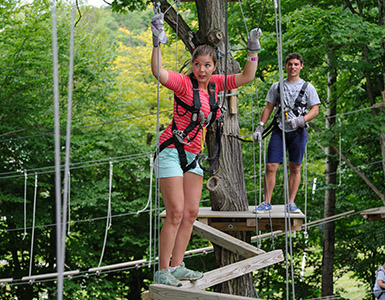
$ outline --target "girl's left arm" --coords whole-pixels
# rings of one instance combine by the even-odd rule
[[[248,52],[247,62],[246,63],[243,72],[241,73],[236,74],[235,79],[236,86],[239,87],[248,83],[254,79],[258,64],[258,54],[255,52]]]

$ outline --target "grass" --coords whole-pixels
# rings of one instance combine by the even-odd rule
[[[341,289],[341,287],[344,291],[339,293],[340,295],[346,299],[354,300],[363,299],[364,299],[366,294],[371,292],[372,291],[367,291],[363,283],[356,279],[351,277],[353,273],[351,272],[347,272],[349,273],[346,273],[340,278],[335,282],[335,286],[334,290],[336,291]]]

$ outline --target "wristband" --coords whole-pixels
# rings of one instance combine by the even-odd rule
[[[252,57],[248,56],[247,59],[247,61],[256,62],[258,61],[258,57]]]
[[[259,125],[262,125],[260,126],[264,127],[265,123],[261,121],[260,120]]]

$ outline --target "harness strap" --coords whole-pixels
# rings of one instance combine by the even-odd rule
[[[203,171],[209,172],[213,171],[217,164],[218,163],[221,149],[221,139],[223,131],[223,122],[219,121],[218,120],[217,125],[215,143],[213,149],[213,155],[210,157],[205,157],[201,152],[199,156],[198,162]],[[210,166],[207,168],[203,166],[202,161],[205,160],[210,162]]]
[[[281,137],[282,139],[282,131],[278,126],[278,122],[279,116],[281,113],[281,107],[278,103],[277,108],[274,117],[272,121],[269,125],[264,132],[262,136],[262,139],[268,136],[273,130],[277,130]],[[294,114],[298,117],[300,115],[299,110],[300,107],[306,107],[307,104],[302,104],[302,100],[305,94],[306,90],[308,86],[308,82],[305,81],[301,88],[301,89],[295,101],[294,106],[291,110],[292,110]],[[303,129],[304,128],[298,128],[297,130],[297,134],[293,135],[292,136],[287,142],[289,145]],[[280,83],[278,83],[277,90],[277,98],[280,98]]]
[[[176,111],[179,116],[184,116],[187,112],[191,112],[191,123],[182,131],[178,130],[175,119],[172,120],[172,134],[174,135],[162,143],[159,147],[159,152],[171,145],[174,144],[176,149],[177,149],[181,167],[184,173],[191,169],[196,167],[196,163],[198,156],[189,164],[188,163],[184,145],[189,145],[195,138],[198,134],[200,129],[203,127],[206,121],[206,127],[210,126],[216,119],[217,111],[219,108],[215,96],[215,82],[209,82],[208,90],[209,94],[209,98],[210,112],[207,119],[205,117],[202,111],[200,110],[201,106],[198,83],[196,79],[191,76],[190,77],[193,88],[193,105],[189,105],[184,102],[174,94],[174,98],[176,102]],[[218,142],[218,135],[217,133],[216,142],[214,149],[215,156],[219,158],[220,144],[221,133],[219,136],[219,150],[216,150]],[[184,114],[179,114],[178,110],[178,106],[182,106],[185,110]],[[193,137],[189,137],[188,134],[196,128],[198,127]],[[187,142],[183,141],[186,137]],[[202,135],[206,134],[202,131]],[[204,136],[202,136],[203,142],[204,140]],[[216,163],[212,168],[213,169],[215,167]],[[201,144],[201,151],[203,147]],[[207,168],[201,168],[204,170]]]

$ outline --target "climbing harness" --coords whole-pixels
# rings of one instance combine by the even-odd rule
[[[212,161],[209,168],[201,168],[206,171],[211,171],[215,166],[217,162],[216,158],[219,158],[221,133],[223,129],[223,113],[217,122],[217,129],[216,144],[214,148],[214,154],[212,158],[205,157],[202,153],[204,146],[204,142],[205,130],[214,123],[219,107],[215,97],[215,83],[210,81],[208,90],[209,94],[210,113],[206,119],[201,109],[201,103],[199,93],[198,81],[190,74],[190,78],[193,88],[193,105],[188,105],[175,95],[174,96],[176,104],[176,112],[181,118],[189,112],[191,113],[191,120],[189,125],[183,130],[179,130],[174,118],[172,121],[172,137],[163,142],[159,147],[159,152],[171,145],[174,144],[178,152],[181,167],[184,173],[191,169],[196,167],[197,159],[201,166],[202,160],[207,160]],[[202,128],[202,136],[201,151],[191,163],[188,163],[186,153],[184,147],[185,145],[189,145],[196,137]],[[179,111],[179,106],[184,108],[186,112],[180,113]],[[197,128],[195,133],[191,138],[188,134]]]
[[[277,94],[276,98],[277,108],[274,116],[272,121],[266,129],[262,135],[262,139],[266,137],[274,130],[279,133],[279,134],[282,139],[282,130],[278,126],[279,121],[282,110],[279,99],[280,99],[280,83],[278,83],[277,90]],[[303,114],[300,112],[300,108],[303,108],[307,106],[307,104],[302,103],[303,98],[309,83],[304,82],[298,95],[294,103],[290,106],[285,106],[284,111],[285,119],[288,120],[288,112],[291,111],[298,117]],[[301,133],[304,128],[298,128],[295,132],[287,141],[287,146]]]

